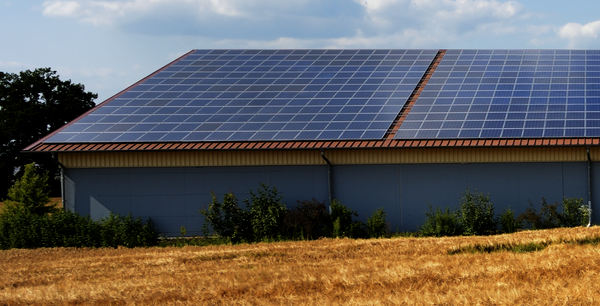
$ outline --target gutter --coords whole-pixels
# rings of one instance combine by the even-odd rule
[[[329,206],[329,212],[331,213],[332,193],[332,187],[331,180],[332,182],[331,175],[331,166],[332,166],[330,162],[324,154],[324,150],[322,148],[320,151],[322,159],[327,163],[328,167],[328,186]]]
[[[65,209],[66,211],[65,200],[65,194],[64,175],[64,171],[65,167],[59,160],[56,152],[52,152],[51,155],[53,161],[58,165],[60,169],[61,189],[61,203],[64,211]]]
[[[588,192],[588,206],[589,218],[587,227],[591,227],[592,215],[592,199],[591,178],[591,164],[590,147],[586,145],[587,159],[588,170],[587,172]]]

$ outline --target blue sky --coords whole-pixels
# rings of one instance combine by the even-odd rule
[[[239,48],[388,48],[567,49],[600,49],[600,0],[528,0],[514,1],[492,0],[179,0],[120,0],[34,1],[0,0],[0,71],[13,72],[40,67],[50,67],[58,72],[61,78],[84,84],[88,90],[99,94],[99,103],[129,86],[191,49]]]

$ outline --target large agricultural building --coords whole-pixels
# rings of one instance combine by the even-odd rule
[[[600,50],[193,50],[102,103],[89,112],[25,149],[29,152],[52,153],[63,166],[63,196],[65,208],[99,219],[111,212],[151,218],[164,235],[178,235],[181,225],[191,234],[199,234],[203,220],[198,210],[210,203],[212,191],[220,197],[231,190],[241,200],[262,183],[278,188],[290,208],[299,200],[339,200],[364,218],[376,208],[384,207],[393,230],[414,230],[423,223],[428,206],[456,207],[465,189],[489,193],[498,213],[509,206],[518,213],[544,197],[550,204],[568,197],[584,198],[586,204],[600,203],[599,173],[600,147]],[[592,220],[599,220],[595,209]]]

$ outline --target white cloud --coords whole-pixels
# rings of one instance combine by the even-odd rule
[[[563,38],[573,38],[582,37],[593,38],[597,38],[600,31],[600,20],[598,21],[591,22],[584,25],[577,23],[569,23],[563,26],[559,30],[559,36]]]
[[[162,35],[195,37],[208,39],[218,45],[225,45],[236,48],[251,45],[261,48],[278,46],[289,47],[305,46],[310,47],[336,46],[375,47],[445,47],[450,44],[460,45],[462,41],[470,41],[472,47],[493,36],[531,35],[526,26],[521,25],[522,21],[532,17],[531,13],[525,12],[521,3],[511,0],[300,0],[291,1],[269,0],[51,0],[44,3],[44,15],[50,17],[65,17],[100,26],[111,25],[122,31],[153,36]]]
[[[598,37],[600,34],[600,20],[592,22],[586,24],[572,23],[568,23],[558,29],[558,37],[569,40],[569,48],[580,48],[592,45],[598,45]]]
[[[58,1],[52,2],[48,1],[43,3],[44,7],[43,14],[49,16],[76,16],[81,7],[78,2],[72,1]]]

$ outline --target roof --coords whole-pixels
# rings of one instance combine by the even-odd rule
[[[600,50],[193,50],[106,101],[67,125],[25,149],[35,152],[232,149],[382,148],[464,146],[496,146],[597,145],[600,134]]]

